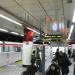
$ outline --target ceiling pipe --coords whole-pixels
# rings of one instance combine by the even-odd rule
[[[45,12],[46,16],[49,16],[47,12],[40,1],[41,0],[37,0],[44,12]]]

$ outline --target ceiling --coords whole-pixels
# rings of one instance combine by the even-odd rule
[[[41,31],[42,29],[45,33],[49,33],[50,34],[51,32],[53,23],[57,23],[58,26],[59,24],[58,28],[60,25],[61,24],[63,24],[64,28],[67,27],[67,20],[70,20],[71,22],[72,18],[74,9],[75,0],[72,1],[74,2],[70,3],[67,3],[67,0],[10,0],[4,1],[6,0],[0,0],[0,7],[4,8],[5,9],[18,17],[20,18],[16,18],[16,17],[1,9],[0,12],[1,13],[21,23],[24,23],[24,21],[30,24],[30,25],[34,25],[31,27],[37,28],[35,29],[40,29],[41,26]],[[10,30],[8,31],[13,31],[17,32],[21,34],[23,34],[23,27],[19,26],[15,24],[5,20],[1,18],[0,19],[0,27],[3,28]],[[56,32],[59,33],[59,31]],[[56,33],[55,31],[54,33]]]

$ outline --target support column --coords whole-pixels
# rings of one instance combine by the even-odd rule
[[[31,56],[33,43],[32,38],[33,40],[33,32],[30,30],[26,28],[24,28],[24,32],[23,45],[22,58],[23,62],[23,66],[26,66],[24,67],[31,65]]]

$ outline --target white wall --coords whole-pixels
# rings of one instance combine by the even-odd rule
[[[24,41],[23,43],[23,47],[22,54],[23,65],[31,65],[31,57],[33,45],[33,42],[28,42],[28,43]]]
[[[4,53],[0,53],[0,66],[8,65],[9,64],[14,63],[19,60],[23,60],[21,58],[21,52],[2,52]]]

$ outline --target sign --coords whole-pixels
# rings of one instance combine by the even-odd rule
[[[46,35],[44,38],[46,39],[53,38],[63,38],[63,35]]]

